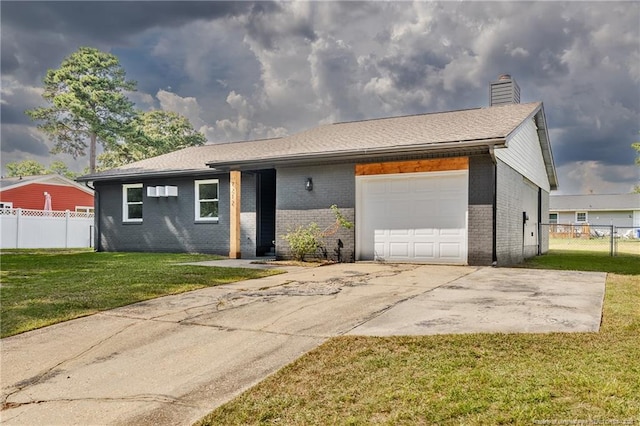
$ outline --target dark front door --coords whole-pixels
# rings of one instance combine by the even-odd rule
[[[274,248],[276,216],[276,171],[272,169],[257,171],[257,243],[256,256],[275,255],[275,246]]]

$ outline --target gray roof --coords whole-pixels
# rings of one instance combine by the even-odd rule
[[[56,174],[48,174],[46,175],[38,175],[15,177],[4,177],[0,178],[0,190],[6,190],[33,183],[52,184],[59,184],[77,187],[85,192],[93,194],[92,190],[81,184],[63,176]]]
[[[141,175],[191,174],[195,172],[216,172],[209,167],[221,170],[259,168],[268,168],[280,164],[290,164],[332,159],[360,158],[364,156],[456,150],[472,147],[487,147],[491,145],[503,145],[522,123],[530,118],[536,118],[539,128],[544,122],[541,102],[522,104],[515,104],[465,110],[321,125],[306,131],[286,137],[271,139],[207,145],[189,148],[133,163],[92,175],[83,176],[78,180],[101,180],[122,178]],[[543,153],[548,166],[552,172],[549,179],[555,182],[555,172],[547,137],[543,139]],[[547,128],[543,128],[545,137]]]
[[[597,210],[604,211],[615,211],[640,210],[640,194],[610,194],[568,195],[550,195],[549,211],[593,211]]]
[[[23,177],[4,177],[0,178],[0,188],[5,189],[20,183],[24,183],[32,181],[37,178],[41,178],[43,176],[25,176]]]

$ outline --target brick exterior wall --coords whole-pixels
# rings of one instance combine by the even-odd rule
[[[497,243],[496,251],[498,265],[501,266],[519,263],[523,261],[522,250],[523,239],[522,228],[522,206],[521,189],[522,176],[503,162],[498,161],[497,168],[497,176],[496,237]]]
[[[542,190],[541,193],[541,214],[540,223],[549,223],[549,192]],[[539,231],[540,247],[540,253],[543,254],[549,252],[549,236],[548,227],[542,227]]]
[[[96,183],[99,200],[96,206],[98,223],[97,250],[102,251],[186,252],[217,254],[227,256],[229,248],[229,178],[227,174],[207,176],[137,180],[124,183],[143,183],[143,221],[139,223],[123,223],[122,218],[122,183]],[[241,216],[242,234],[242,257],[255,257],[255,177],[251,175],[243,175],[242,186],[242,212]],[[195,221],[195,180],[210,179],[219,179],[219,219],[217,223]],[[146,186],[173,185],[178,187],[178,197],[166,197],[150,198],[146,196]]]
[[[123,183],[143,183],[143,223],[122,223],[122,183],[95,183],[99,198],[96,206],[98,224],[97,249],[103,251],[202,252],[228,256],[229,244],[229,174],[194,177],[137,180]],[[488,154],[469,157],[468,234],[468,264],[473,265],[490,265],[493,260],[493,195],[494,178],[497,182],[496,207],[496,254],[498,266],[520,263],[524,257],[537,255],[538,243],[523,245],[522,211],[528,211],[531,218],[539,219],[531,206],[537,206],[538,188],[513,169],[499,160],[496,167]],[[328,228],[335,223],[335,216],[329,207],[335,203],[347,219],[355,224],[355,164],[336,164],[304,167],[284,167],[276,169],[276,257],[288,259],[291,255],[287,242],[281,238],[290,230],[314,222],[322,229]],[[241,251],[244,258],[255,258],[257,224],[256,174],[242,173]],[[219,219],[217,223],[195,222],[195,180],[219,178]],[[318,252],[317,257],[345,261],[355,261],[355,227],[349,230],[342,229],[326,239],[326,253]],[[178,187],[178,197],[147,198],[146,186],[173,185]],[[549,193],[542,191],[542,219],[548,218]],[[539,241],[541,252],[548,251],[548,236],[544,232]],[[307,191],[304,184],[309,177],[313,179],[313,191]],[[338,256],[338,239],[343,245]]]
[[[493,209],[494,187],[494,172],[495,168],[490,155],[469,157],[468,220],[468,265],[491,265],[493,261]]]
[[[493,205],[468,205],[468,265],[491,265],[493,261]]]
[[[497,211],[496,216],[497,262],[499,266],[505,266],[520,263],[527,257],[535,256],[537,252],[537,243],[529,243],[525,245],[522,211],[527,211],[531,221],[537,221],[537,211],[533,211],[529,206],[537,206],[538,188],[509,166],[498,160],[497,171]],[[535,240],[535,236],[530,239]]]
[[[522,191],[523,205],[523,211],[526,211],[529,218],[525,226],[524,235],[524,243],[523,252],[524,258],[528,258],[538,255],[538,217],[539,205],[538,198],[539,188],[533,183],[527,179],[523,179],[523,187]]]
[[[355,173],[353,164],[279,168],[276,174],[276,257],[281,258],[291,258],[288,243],[281,238],[289,231],[299,226],[306,226],[312,222],[317,223],[321,229],[329,228],[335,221],[335,215],[330,209],[331,205],[336,204],[348,221],[354,222],[355,208]],[[340,251],[342,261],[354,262],[355,244],[355,228],[347,230],[341,228],[336,235],[326,238],[327,258],[338,261],[336,252],[338,239],[342,240],[343,246]],[[313,181],[313,191],[307,191],[304,184],[309,176]],[[324,257],[323,253],[318,253],[318,257]]]
[[[329,209],[302,209],[298,210],[278,210],[277,215],[276,238],[276,256],[280,259],[290,259],[293,257],[288,244],[283,238],[285,234],[299,226],[306,226],[313,222],[317,224],[321,230],[332,229],[335,222],[335,214]],[[355,262],[355,228],[349,229],[340,228],[337,233],[328,236],[323,239],[324,250],[319,250],[314,254],[307,255],[304,259],[309,259],[314,258],[345,262]],[[341,212],[346,219],[354,223],[354,215],[355,209],[351,208],[340,208]],[[342,243],[342,247],[339,247],[339,239]]]

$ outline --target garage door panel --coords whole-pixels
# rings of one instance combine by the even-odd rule
[[[419,228],[414,230],[414,234],[418,237],[431,237],[435,235],[436,231],[435,229],[423,229]]]
[[[432,216],[438,213],[438,206],[431,200],[416,200],[413,205],[414,210],[414,214],[419,215],[422,217],[427,216]]]
[[[422,261],[466,264],[467,233],[466,226],[467,199],[467,171],[423,173],[358,177],[357,231],[358,235],[358,259],[383,259],[391,261]]]
[[[406,180],[395,180],[387,183],[384,186],[388,187],[388,192],[395,194],[405,194],[411,192],[411,183]]]
[[[456,259],[460,258],[462,246],[458,243],[441,243],[439,246],[440,257],[446,259]]]
[[[449,228],[443,228],[438,230],[440,236],[445,237],[450,236],[448,237],[453,237],[458,238],[463,236],[463,231],[459,229]]]
[[[391,242],[389,245],[389,252],[391,257],[402,258],[408,258],[410,254],[409,243],[405,242]]]
[[[435,248],[434,243],[416,243],[414,246],[414,253],[416,258],[423,259],[433,259],[435,256]]]

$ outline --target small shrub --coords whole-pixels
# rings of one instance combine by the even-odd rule
[[[322,249],[324,257],[327,258],[328,254],[324,241],[325,238],[336,234],[340,228],[351,229],[354,223],[348,221],[342,214],[336,204],[329,206],[336,218],[335,222],[330,226],[323,230],[314,222],[310,223],[307,227],[299,226],[281,237],[289,243],[291,252],[295,260],[303,261],[306,254],[315,254],[318,249]],[[339,246],[336,252],[338,260],[341,261],[340,244],[342,244],[339,239]]]
[[[302,261],[304,260],[305,255],[315,253],[316,251],[321,245],[322,232],[317,224],[312,222],[307,227],[299,226],[295,229],[289,232],[282,237],[289,244],[291,252],[295,260]]]

